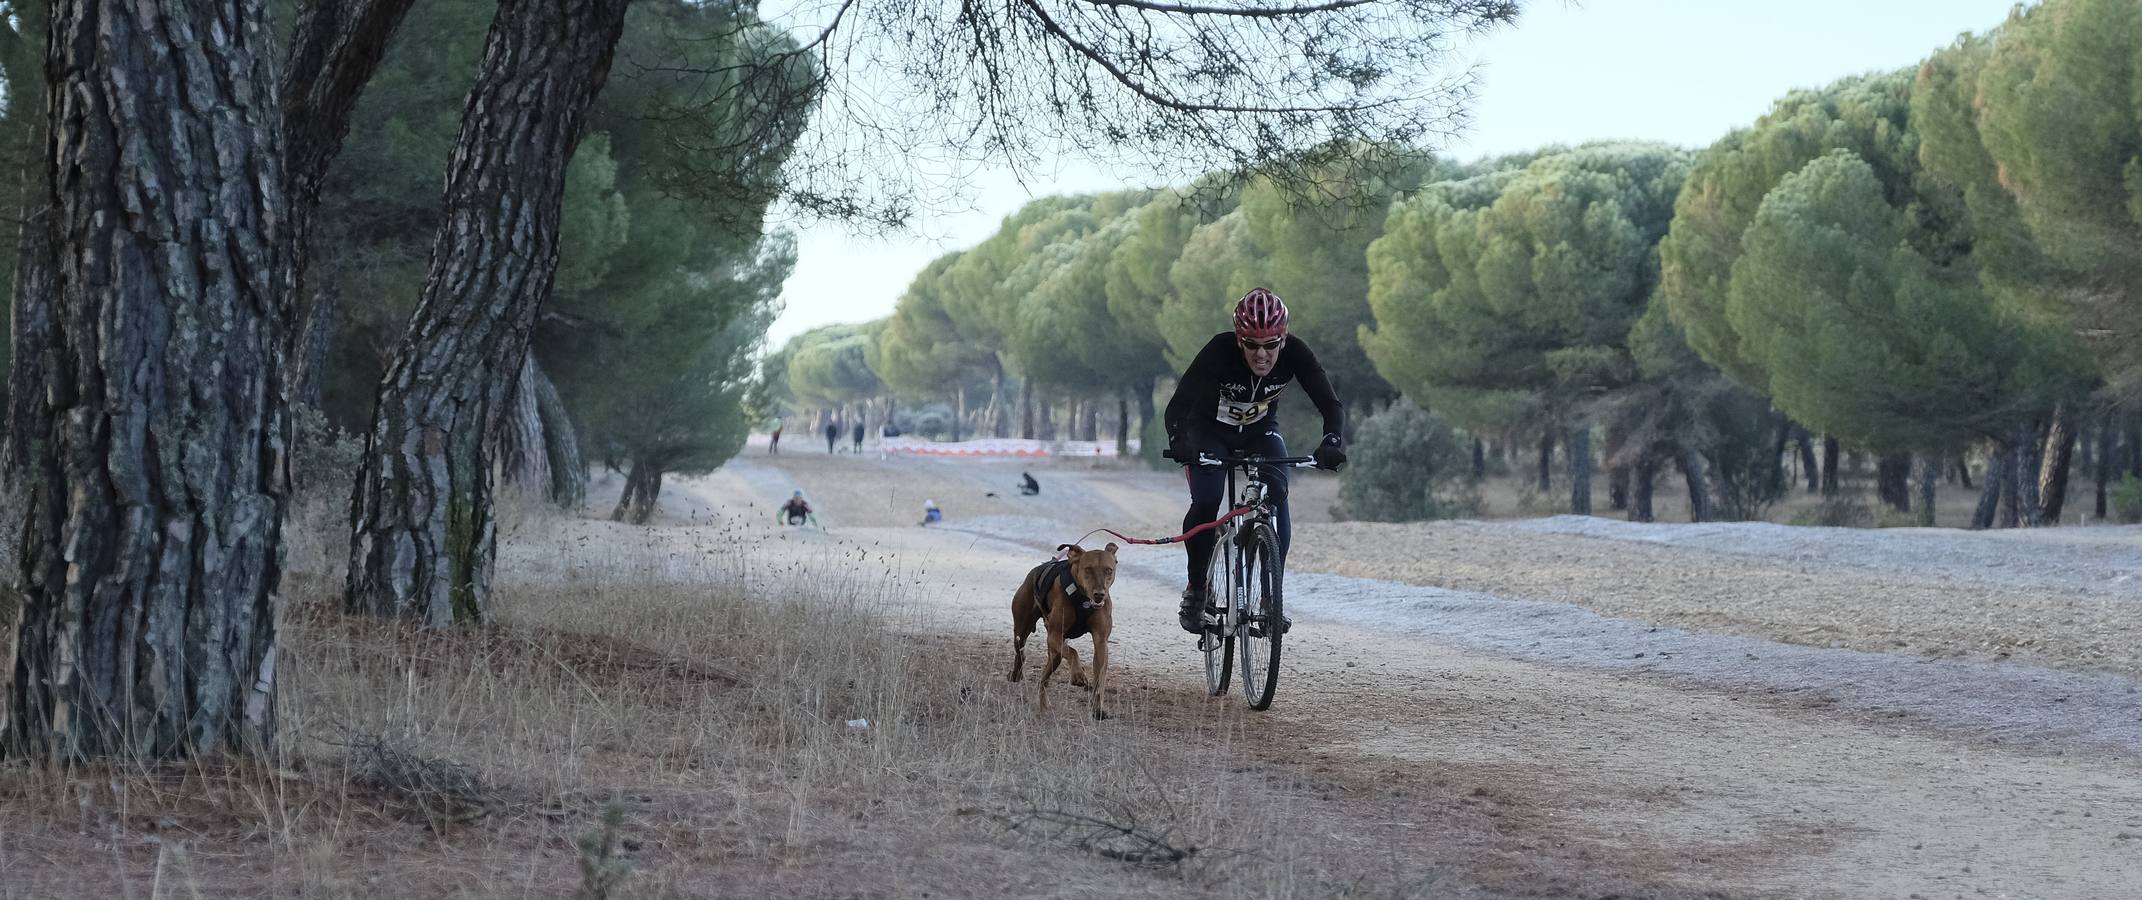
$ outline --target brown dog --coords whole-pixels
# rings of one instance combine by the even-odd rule
[[[1110,594],[1117,567],[1117,544],[1109,542],[1103,550],[1086,551],[1072,544],[1058,545],[1067,558],[1038,565],[1028,573],[1012,600],[1015,660],[1008,679],[1015,682],[1023,679],[1024,647],[1038,620],[1046,623],[1047,659],[1040,676],[1038,710],[1047,710],[1047,686],[1061,659],[1070,662],[1072,685],[1086,687],[1091,693],[1092,714],[1097,719],[1108,718],[1102,707],[1102,693],[1107,661],[1107,641],[1113,624]],[[1066,641],[1090,633],[1093,639],[1092,675],[1089,681],[1080,664],[1078,654]]]

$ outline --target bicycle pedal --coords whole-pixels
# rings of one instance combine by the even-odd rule
[[[1208,631],[1201,634],[1198,644],[1199,651],[1210,653],[1220,648],[1220,636],[1214,632]]]

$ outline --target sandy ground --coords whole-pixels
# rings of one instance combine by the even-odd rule
[[[1438,837],[1519,854],[1574,846],[1602,878],[1640,877],[1665,889],[1798,897],[2142,897],[2142,643],[2134,612],[2142,530],[2087,529],[2001,534],[1734,526],[1638,526],[1568,517],[1515,523],[1333,524],[1323,512],[1336,488],[1328,477],[1305,484],[1289,583],[1297,620],[1268,734],[1278,755],[1338,772],[1373,773],[1387,785],[1477,783],[1470,800],[1506,810],[1478,832]],[[1168,533],[1181,505],[1177,475],[1084,464],[1030,466],[1045,486],[1042,498],[1016,497],[1018,464],[789,455],[743,458],[713,477],[670,487],[664,508],[675,522],[760,509],[801,486],[825,512],[829,532],[780,531],[766,545],[804,558],[858,545],[897,558],[918,578],[918,627],[1003,638],[1009,589],[1048,546],[1101,524],[1131,533]],[[1181,558],[1174,548],[1126,548],[1114,660],[1128,683],[1200,683],[1198,659],[1171,620]],[[944,526],[913,527],[922,495],[938,500],[951,517]],[[1399,802],[1397,814],[1436,830],[1449,816]]]

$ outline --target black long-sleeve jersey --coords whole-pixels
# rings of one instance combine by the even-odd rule
[[[1209,415],[1220,425],[1241,430],[1277,431],[1277,400],[1285,387],[1296,380],[1323,417],[1326,434],[1342,434],[1345,410],[1310,347],[1298,337],[1289,336],[1269,375],[1255,376],[1242,355],[1234,332],[1217,333],[1198,353],[1184,372],[1164,411],[1164,425],[1171,439],[1181,435],[1196,419]]]

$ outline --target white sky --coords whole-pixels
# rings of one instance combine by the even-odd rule
[[[1480,78],[1469,130],[1444,152],[1459,159],[1599,139],[1648,139],[1698,148],[1759,117],[1776,98],[1795,88],[1819,86],[1849,74],[1911,66],[1964,31],[1982,31],[2004,20],[2013,0],[1529,0],[1517,25],[1477,39],[1466,48]],[[971,246],[992,233],[1003,218],[1037,196],[1148,186],[1152,179],[1067,159],[1054,172],[1031,173],[1024,187],[1004,170],[983,170],[970,185],[970,211],[924,215],[911,235],[857,238],[839,224],[819,223],[801,229],[796,270],[783,289],[784,310],[768,336],[773,347],[805,329],[832,322],[859,322],[887,315],[914,275],[939,254]]]

